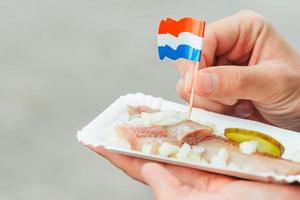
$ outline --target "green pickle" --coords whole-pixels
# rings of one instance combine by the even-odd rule
[[[240,143],[248,141],[256,141],[258,142],[257,151],[264,154],[275,157],[281,157],[284,151],[284,147],[283,146],[280,142],[270,136],[260,132],[251,130],[236,128],[226,128],[224,132],[224,135],[230,140],[235,142]]]

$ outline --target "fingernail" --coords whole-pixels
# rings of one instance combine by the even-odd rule
[[[218,78],[215,74],[208,72],[199,72],[198,77],[197,75],[197,80],[195,82],[196,86],[195,84],[196,90],[197,90],[206,94],[209,94],[213,92],[217,89],[218,83]]]
[[[243,103],[238,103],[234,108],[233,112],[235,116],[242,117],[242,118],[249,117],[253,114],[253,107],[250,103],[246,102],[241,102]]]
[[[185,92],[190,92],[192,87],[193,79],[193,73],[189,72],[185,75],[184,80],[184,88]]]

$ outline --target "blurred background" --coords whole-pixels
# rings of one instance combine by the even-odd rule
[[[129,200],[136,199],[152,199],[151,193],[145,186],[130,179],[102,158],[93,153],[77,142],[76,132],[89,122],[121,95],[133,92],[141,92],[183,103],[176,94],[175,87],[178,77],[174,68],[167,62],[159,62],[156,49],[156,34],[159,20],[168,16],[176,18],[187,16],[205,19],[209,22],[222,18],[244,9],[252,9],[266,16],[278,30],[296,49],[300,49],[299,27],[300,12],[299,14],[300,2],[295,0],[278,1],[268,0],[235,1],[231,0],[188,0],[153,1],[135,0],[25,0],[1,0],[0,5],[0,155],[0,199],[6,200],[23,199],[29,200],[42,199],[46,200],[117,199]]]

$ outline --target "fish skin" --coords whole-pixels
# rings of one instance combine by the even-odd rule
[[[144,140],[141,139],[155,140],[162,142],[168,142],[172,144],[180,146],[182,144],[187,143],[191,145],[195,145],[205,138],[212,135],[212,129],[201,125],[189,120],[187,120],[180,123],[170,126],[160,126],[156,125],[142,126],[137,126],[125,124],[117,126],[115,129],[119,137],[129,142],[134,150],[138,150],[141,148],[141,144],[138,143]]]
[[[176,135],[177,140],[182,144],[185,143],[187,143],[191,145],[194,145],[198,143],[207,137],[212,135],[213,134],[213,130],[212,129],[208,127],[195,122],[190,120],[187,120],[169,127],[168,126],[168,130],[169,134],[174,135]]]

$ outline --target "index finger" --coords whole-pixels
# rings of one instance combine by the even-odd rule
[[[204,38],[203,49],[202,49],[206,62],[207,66],[212,66],[216,65],[218,57],[235,63],[245,62],[245,59],[249,59],[253,49],[259,36],[261,31],[264,27],[264,17],[252,11],[242,11],[233,15],[212,23],[207,25],[207,26]]]
[[[248,63],[253,49],[261,31],[264,26],[264,18],[260,15],[254,12],[250,11],[243,11],[233,15],[225,18],[215,22],[208,24],[205,31],[201,60],[200,64],[201,68],[206,67],[218,65],[226,65],[226,63]],[[192,61],[180,59],[176,61],[175,60],[174,64],[177,70],[180,74],[182,78],[188,70],[187,69],[192,67],[195,65]]]

